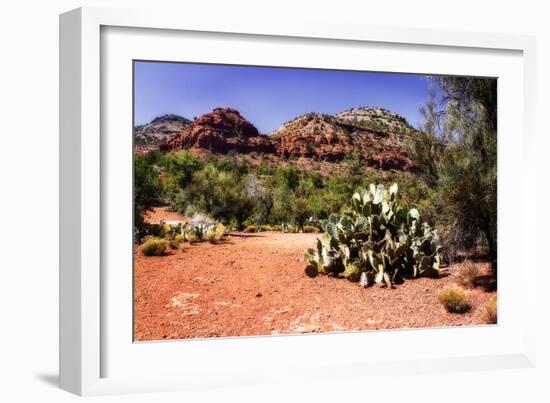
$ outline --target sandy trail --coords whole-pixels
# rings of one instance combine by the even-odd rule
[[[135,340],[173,339],[325,332],[483,324],[483,303],[495,294],[478,289],[470,291],[471,312],[459,315],[447,313],[437,299],[436,290],[452,282],[452,277],[410,280],[392,290],[381,289],[377,286],[366,289],[345,280],[321,276],[311,279],[304,274],[303,250],[314,245],[318,234],[287,234],[275,232],[266,232],[255,234],[233,234],[225,241],[215,245],[208,243],[186,244],[183,250],[171,251],[170,255],[161,257],[145,257],[137,250],[135,256]]]

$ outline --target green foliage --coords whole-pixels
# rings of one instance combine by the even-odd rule
[[[166,154],[163,160],[163,164],[164,170],[168,178],[165,182],[165,185],[169,190],[173,185],[175,189],[183,189],[190,183],[194,173],[201,169],[203,167],[204,163],[199,157],[193,156],[187,150],[183,150],[179,152]]]
[[[414,134],[409,152],[429,189],[426,205],[429,215],[442,217],[446,219],[447,232],[445,250],[450,259],[459,251],[471,249],[479,243],[486,245],[489,257],[496,261],[497,245],[497,79],[492,79],[465,77],[438,77],[433,79],[440,89],[442,110],[438,110],[438,104],[432,91],[428,102],[421,111],[424,117],[424,122],[420,132]]]
[[[167,240],[153,237],[148,239],[142,244],[140,249],[145,256],[161,256],[166,253],[166,249],[169,243]]]
[[[213,162],[209,162],[203,169],[195,173],[192,180],[187,186],[185,192],[187,199],[187,204],[192,204],[199,211],[208,213],[215,219],[227,223],[233,218],[237,221],[237,226],[241,226],[254,207],[253,199],[248,196],[245,190],[245,176],[239,176],[238,171],[230,170],[222,170]]]
[[[135,231],[139,239],[143,236],[146,230],[143,217],[144,213],[160,202],[162,195],[162,189],[158,174],[155,167],[147,157],[136,155],[134,157],[134,219]]]
[[[436,96],[434,88],[430,86],[429,93],[429,99],[425,105],[420,108],[420,112],[423,118],[422,129],[410,137],[408,147],[410,156],[426,182],[431,186],[435,186],[438,179],[438,166],[444,147],[444,142],[442,138],[439,118],[440,114],[437,108]]]
[[[447,311],[453,313],[463,313],[467,312],[471,308],[467,301],[467,295],[465,290],[458,286],[454,285],[452,286],[448,286],[438,291],[437,295],[439,300],[444,306]]]
[[[318,240],[316,249],[309,249],[304,253],[309,265],[317,267],[318,272],[336,275],[343,272],[344,277],[357,282],[363,273],[368,273],[366,279],[373,278],[375,282],[390,288],[394,283],[402,281],[406,278],[426,277],[437,277],[439,273],[440,259],[436,233],[427,223],[421,221],[418,210],[413,208],[406,212],[400,205],[398,195],[398,187],[395,183],[387,190],[383,185],[370,184],[369,189],[354,193],[351,202],[351,207],[341,215],[331,214],[324,224],[325,232]]]
[[[268,226],[282,226],[277,229],[288,232],[313,231],[310,226],[321,228],[320,221],[328,219],[331,213],[342,214],[349,204],[349,195],[359,188],[367,186],[372,181],[386,183],[398,179],[404,183],[405,205],[409,199],[418,200],[421,208],[424,195],[430,195],[429,189],[421,186],[407,173],[367,172],[357,173],[361,162],[358,155],[351,155],[347,163],[358,165],[349,172],[335,173],[329,176],[323,176],[312,170],[301,170],[292,164],[282,166],[270,165],[266,158],[258,166],[248,164],[244,158],[214,158],[204,161],[186,151],[155,156],[144,160],[146,168],[156,182],[155,198],[149,201],[150,205],[169,202],[173,210],[190,217],[198,213],[206,214],[234,230],[240,230],[247,226],[253,225],[266,231]],[[157,234],[149,231],[145,234]]]

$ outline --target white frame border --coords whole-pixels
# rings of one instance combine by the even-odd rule
[[[63,389],[81,395],[89,395],[190,388],[198,386],[191,382],[185,383],[176,377],[165,377],[160,379],[100,378],[101,356],[100,320],[102,313],[100,286],[100,191],[101,183],[100,136],[100,26],[113,26],[185,30],[196,31],[364,41],[522,51],[524,64],[524,134],[526,161],[535,153],[534,113],[535,91],[535,39],[531,36],[383,27],[304,21],[246,21],[209,17],[182,21],[179,13],[137,10],[94,8],[81,8],[60,15],[60,384]],[[527,342],[524,354],[484,357],[393,362],[367,368],[358,364],[345,369],[346,373],[360,373],[364,376],[383,373],[437,372],[443,370],[463,371],[509,367],[534,366],[535,309],[530,309],[531,315],[527,320]],[[302,374],[290,370],[275,381],[293,382],[304,381]],[[533,167],[525,170],[532,174],[525,178],[524,189],[535,189],[536,177]],[[536,276],[536,264],[525,266],[526,275]],[[535,293],[528,293],[528,307],[535,307]],[[262,376],[251,376],[251,384],[263,381]]]

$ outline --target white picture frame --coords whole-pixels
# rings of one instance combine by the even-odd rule
[[[525,218],[532,212],[524,194],[533,192],[536,175],[533,163],[535,68],[535,43],[533,37],[526,36],[377,27],[309,21],[272,23],[208,18],[181,19],[178,14],[165,11],[81,8],[61,15],[60,20],[60,384],[62,388],[80,395],[145,392],[180,389],[251,385],[276,382],[290,383],[311,380],[322,381],[352,373],[362,376],[528,367],[535,363],[535,293],[509,282],[510,267],[517,263],[511,251],[523,256],[520,275],[525,279],[536,275],[534,244],[528,245],[527,234],[535,231],[535,220],[522,219],[511,224],[502,220],[513,207]],[[303,60],[291,47],[296,46],[307,52],[314,44],[344,55],[354,55],[353,61],[327,62],[326,67],[363,68],[397,71],[499,76],[499,90],[499,326],[492,327],[435,329],[296,336],[263,337],[134,344],[128,337],[128,284],[131,292],[131,277],[126,276],[130,249],[119,253],[117,231],[122,231],[131,211],[124,215],[125,204],[116,203],[116,199],[127,200],[129,165],[116,173],[112,161],[113,150],[127,153],[120,166],[131,153],[126,136],[108,135],[118,128],[131,135],[131,122],[128,118],[128,80],[124,76],[128,60],[140,58],[178,58],[167,49],[190,34],[207,49],[213,49],[204,61],[274,65],[281,48],[295,60],[290,66],[311,67],[326,63],[312,54]],[[340,338],[354,342],[410,341],[420,346],[417,350],[342,359],[322,347]],[[386,59],[377,63],[361,61],[363,52],[385,52]],[[522,166],[513,173],[507,172],[505,162],[515,156]],[[119,259],[124,269],[116,273],[109,269],[111,259]],[[221,42],[231,43],[231,55],[215,47]],[[134,371],[136,361],[145,363],[146,371]],[[238,42],[249,47],[258,46],[252,51],[239,50]],[[411,59],[405,68],[401,56],[406,53]],[[422,344],[429,341],[437,347],[430,350]],[[445,343],[457,339],[452,351]],[[521,196],[511,205],[509,200],[520,192]],[[202,56],[197,52],[192,60],[200,61]],[[272,53],[258,49],[268,46]],[[512,230],[517,234],[513,240],[509,235]],[[279,61],[287,66],[289,59]],[[510,113],[520,107],[515,116]]]

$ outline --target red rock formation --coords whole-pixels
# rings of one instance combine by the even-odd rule
[[[400,121],[391,114],[393,121],[384,130],[381,123],[376,123],[375,129],[365,123],[366,112],[360,109],[353,110],[340,117],[312,113],[304,115],[284,124],[268,136],[260,134],[257,129],[234,109],[228,108],[216,108],[210,113],[201,116],[183,130],[161,144],[160,149],[166,151],[190,149],[200,155],[207,153],[226,154],[231,151],[244,154],[255,152],[259,153],[272,154],[275,159],[300,158],[307,160],[311,158],[332,163],[336,163],[353,154],[357,154],[364,162],[366,166],[384,170],[410,170],[413,164],[407,156],[405,145],[405,137],[410,127],[395,126]],[[377,120],[385,119],[386,115],[378,113]],[[358,110],[363,120],[355,118]]]
[[[210,113],[203,115],[178,134],[169,139],[160,145],[160,149],[166,151],[188,148],[200,148],[209,150],[215,153],[226,153],[233,150],[240,153],[261,152],[273,152],[273,146],[267,136],[260,135],[257,129],[234,109],[230,108],[216,108]]]

